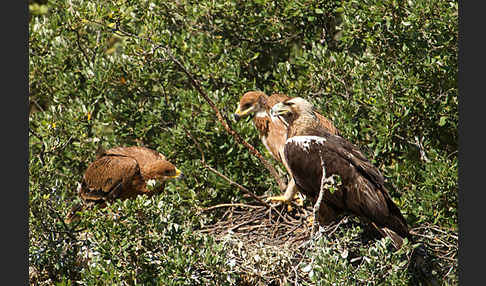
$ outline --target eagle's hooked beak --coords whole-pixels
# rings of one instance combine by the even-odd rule
[[[171,176],[167,176],[166,178],[171,179],[181,179],[185,178],[185,176],[179,169],[175,168],[175,174]]]
[[[175,171],[175,175],[173,176],[171,176],[171,178],[184,179],[185,177],[185,175],[180,170],[176,168]]]
[[[276,104],[271,108],[270,113],[272,120],[273,121],[280,120],[285,124],[283,125],[288,126],[288,124],[286,120],[284,119],[282,115],[284,115],[290,112],[290,111],[286,105],[285,105],[281,102],[280,102]]]
[[[239,121],[242,118],[246,116],[253,110],[253,106],[243,111],[239,108],[241,107],[239,105],[236,111],[235,110],[234,117],[235,121]]]
[[[240,109],[240,107],[239,105],[236,111],[235,110],[234,117],[235,121],[239,121],[241,118],[242,117],[242,113]]]

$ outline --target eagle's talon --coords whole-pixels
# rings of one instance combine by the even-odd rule
[[[306,219],[308,226],[311,227],[313,226],[315,221],[314,216],[310,215],[312,216],[308,216]]]
[[[291,204],[293,201],[297,206],[302,207],[303,205],[303,201],[296,193],[292,199],[288,199],[286,196],[282,195],[278,196],[274,196],[266,198],[265,202],[273,202],[281,204],[283,203],[287,204]]]
[[[301,198],[296,195],[294,198],[295,203],[299,206],[302,207],[303,207],[304,202],[302,198]]]
[[[265,202],[271,202],[284,203],[288,204],[292,201],[290,200],[289,200],[283,196],[274,196],[266,198]]]

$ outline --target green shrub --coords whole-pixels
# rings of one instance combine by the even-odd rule
[[[197,209],[225,202],[251,202],[250,198],[202,165],[200,153],[187,131],[200,142],[207,164],[260,196],[279,193],[274,180],[260,162],[226,132],[205,100],[200,96],[187,77],[167,55],[166,48],[193,74],[224,115],[230,119],[240,96],[246,91],[256,89],[305,97],[315,104],[320,112],[332,120],[344,136],[358,145],[384,173],[392,196],[411,226],[425,236],[447,234],[445,259],[439,261],[441,278],[448,284],[457,284],[457,146],[458,105],[457,74],[458,2],[453,1],[288,1],[73,1],[49,0],[29,4],[29,98],[32,111],[29,116],[29,263],[32,283],[65,285],[132,284],[184,285],[205,284],[229,285],[242,283],[228,265],[223,246],[196,230],[218,218],[218,213],[201,215]],[[62,220],[74,203],[79,202],[76,187],[100,143],[106,148],[122,145],[145,145],[164,154],[187,175],[187,180],[170,182],[161,196],[114,203],[105,210],[86,211],[78,225],[65,225]],[[412,278],[403,265],[409,257],[411,247],[396,252],[386,252],[379,239],[372,248],[355,246],[369,259],[358,268],[341,258],[339,249],[324,238],[321,249],[314,253],[313,280],[348,285],[406,285]],[[278,165],[265,150],[251,123],[229,121],[234,129],[272,163]],[[350,241],[353,230],[344,229],[340,241]],[[420,227],[429,227],[430,233]],[[91,253],[91,259],[82,258]]]

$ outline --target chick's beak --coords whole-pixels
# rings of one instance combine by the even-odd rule
[[[280,115],[284,113],[285,110],[281,108],[285,107],[284,106],[282,103],[277,103],[271,108],[270,113],[270,114],[272,118],[276,118]]]
[[[280,115],[283,115],[289,112],[290,112],[283,103],[277,103],[271,108],[270,113],[272,121],[277,122],[275,121],[280,120],[285,126],[289,126],[288,125],[287,121]]]
[[[185,177],[185,175],[180,170],[176,168],[175,170],[176,172],[174,176],[172,177],[175,178],[180,179],[184,179]]]
[[[239,121],[241,118],[241,111],[239,105],[236,111],[235,110],[234,117],[235,121]]]

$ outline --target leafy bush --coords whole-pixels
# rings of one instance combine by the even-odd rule
[[[29,117],[29,264],[32,284],[86,285],[99,284],[152,284],[175,285],[214,284],[230,285],[244,283],[228,264],[223,245],[197,230],[218,217],[218,212],[202,215],[199,208],[226,202],[249,202],[253,200],[201,164],[201,154],[188,132],[201,144],[207,164],[260,196],[279,193],[274,180],[257,159],[224,130],[210,107],[193,86],[187,76],[168,55],[168,50],[192,73],[225,116],[229,119],[242,93],[256,89],[307,98],[340,129],[342,135],[358,145],[384,173],[392,196],[409,223],[423,239],[439,238],[438,247],[444,259],[437,259],[439,276],[448,284],[457,284],[457,71],[458,1],[307,1],[303,3],[292,1],[76,1],[29,1],[29,98],[31,109]],[[187,175],[187,180],[169,182],[162,196],[113,203],[107,209],[85,212],[79,224],[65,225],[62,219],[74,203],[79,202],[75,188],[93,157],[99,143],[107,148],[122,145],[145,145],[164,154]],[[411,247],[395,252],[385,252],[380,239],[370,250],[363,246],[360,250],[369,260],[357,268],[342,258],[340,250],[324,238],[321,249],[310,255],[315,258],[312,271],[315,282],[355,285],[369,280],[371,284],[404,285],[413,279],[403,266],[409,257]],[[233,128],[277,166],[258,139],[257,132],[251,124],[231,123]],[[354,228],[344,229],[340,242],[351,239]]]

